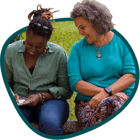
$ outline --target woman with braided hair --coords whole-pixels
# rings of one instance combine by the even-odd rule
[[[53,43],[49,42],[53,29],[53,28],[49,19],[53,16],[49,9],[43,9],[40,5],[40,10],[37,9],[30,13],[28,17],[30,21],[29,25],[26,31],[26,39],[15,42],[9,45],[6,50],[5,57],[5,70],[8,83],[14,94],[15,99],[17,101],[22,97],[26,98],[25,102],[26,104],[19,106],[21,111],[25,117],[30,123],[34,121],[39,122],[39,127],[41,131],[47,134],[52,135],[63,135],[62,124],[68,119],[69,115],[69,106],[66,100],[70,98],[73,92],[70,90],[68,77],[67,74],[67,57],[66,53],[63,48]],[[33,19],[31,20],[32,15]]]

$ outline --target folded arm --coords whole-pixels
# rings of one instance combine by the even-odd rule
[[[126,89],[130,86],[135,82],[135,78],[134,78],[133,74],[128,73],[124,75],[114,83],[113,84],[109,86],[112,91],[112,94],[114,94],[118,92],[120,92]]]
[[[114,94],[118,92],[120,92],[126,89],[130,86],[135,82],[135,79],[133,75],[129,73],[128,73],[124,75],[114,83],[113,84],[109,86],[112,91],[112,94]],[[84,81],[80,81],[76,83],[76,90],[80,93],[87,96],[93,96],[101,92],[102,90],[103,92],[103,88],[98,87],[90,83]]]
[[[93,84],[86,82],[82,76],[80,66],[80,56],[81,52],[79,51],[80,47],[78,48],[77,44],[76,44],[72,47],[68,61],[68,74],[69,76],[71,89],[74,91],[76,91],[86,96],[94,96],[103,91],[104,91],[104,89]],[[131,84],[135,82],[135,77],[134,79],[135,73],[135,66],[133,60],[129,51],[126,46],[122,48],[125,49],[121,52],[123,52],[122,59],[123,66],[122,75],[118,80],[110,85],[107,85],[112,89],[112,93],[114,94],[118,92],[120,92],[128,88]]]

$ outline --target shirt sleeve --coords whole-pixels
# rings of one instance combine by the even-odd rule
[[[12,70],[13,72],[11,64],[12,59],[10,57],[10,46],[8,46],[5,53],[4,60],[4,64],[5,72],[8,83],[11,88],[12,88],[13,82],[13,74]]]
[[[73,94],[72,90],[70,89],[69,80],[67,72],[67,56],[65,51],[63,51],[63,54],[62,52],[59,62],[60,60],[59,65],[59,66],[57,78],[57,85],[50,88],[49,89],[50,93],[53,95],[55,99],[61,99],[66,100],[70,98],[71,98],[71,97]]]
[[[81,77],[80,62],[80,58],[79,49],[77,49],[78,45],[77,47],[78,44],[76,44],[78,43],[74,44],[72,48],[69,56],[67,65],[69,80],[70,86],[72,90],[77,92],[76,87],[76,83],[81,80],[83,80],[82,75]]]
[[[136,71],[134,62],[130,52],[126,46],[122,47],[124,48],[123,61],[123,75],[128,74],[126,73],[130,73],[133,74],[136,79]]]

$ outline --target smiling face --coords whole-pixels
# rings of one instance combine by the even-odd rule
[[[28,53],[29,54],[33,56],[39,56],[43,54],[44,50],[44,49],[46,46],[48,40],[40,36],[38,36],[34,34],[30,31],[30,33],[29,31],[26,35],[26,40],[24,41],[26,49]]]
[[[98,42],[98,39],[100,36],[97,32],[95,28],[94,29],[90,21],[86,20],[82,17],[78,17],[74,19],[75,26],[79,29],[79,34],[85,36],[86,39],[89,44],[94,44],[97,40]]]

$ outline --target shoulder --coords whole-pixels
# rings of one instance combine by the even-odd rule
[[[60,46],[57,44],[50,42],[48,42],[47,45],[49,48],[49,52],[55,53],[55,56],[56,54],[59,58],[60,55],[64,55],[65,56],[66,55],[67,57],[67,54],[65,50]]]
[[[113,42],[113,47],[114,45],[115,49],[119,49],[119,52],[120,50],[123,54],[124,53],[129,51],[127,46],[123,40],[117,35],[114,33]]]
[[[53,52],[58,51],[65,51],[62,47],[57,44],[50,42],[47,43],[47,44],[50,50],[51,48],[51,51],[55,51]]]
[[[77,51],[75,52],[80,53],[88,44],[85,38],[82,39],[75,43],[73,45],[70,52],[71,54],[73,51]]]
[[[12,53],[18,52],[18,51],[22,46],[23,48],[23,40],[18,40],[20,41],[17,41],[13,43],[8,45],[6,51],[7,53],[11,53],[14,52]]]
[[[11,63],[14,61],[17,61],[18,59],[18,54],[19,50],[24,49],[25,51],[25,48],[23,44],[23,40],[18,40],[20,41],[17,41],[13,43],[8,45],[6,50],[5,53],[4,59],[5,57],[4,61],[10,64]]]
[[[76,48],[83,46],[87,43],[85,38],[82,39],[78,41],[79,42],[74,43],[73,47],[77,47]]]
[[[114,33],[113,42],[117,45],[122,46],[126,46],[124,42],[119,36]]]

